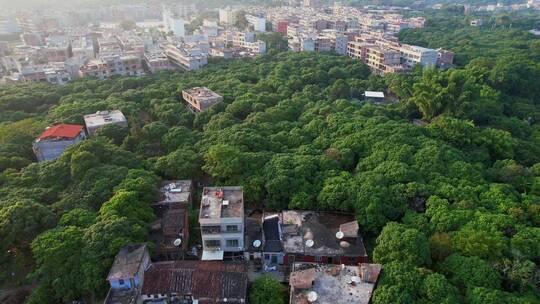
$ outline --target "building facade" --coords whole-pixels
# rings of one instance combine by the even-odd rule
[[[203,191],[200,210],[199,221],[201,228],[201,236],[203,244],[203,251],[202,260],[222,260],[225,253],[242,253],[244,250],[244,212],[243,187],[205,187]]]
[[[86,136],[82,125],[59,124],[48,128],[33,142],[33,150],[38,161],[39,162],[48,161],[58,159],[69,146],[76,144],[86,139]]]

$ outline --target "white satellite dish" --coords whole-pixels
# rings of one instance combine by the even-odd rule
[[[182,241],[182,240],[178,238],[179,239],[175,239],[173,243],[174,246],[179,247],[181,245]]]
[[[254,242],[253,240],[253,245],[255,248],[259,248],[261,245],[262,244],[260,240],[255,240]]]
[[[338,231],[336,234],[336,238],[338,239],[342,239],[344,237],[344,233],[342,231]]]
[[[310,291],[307,295],[308,302],[312,303],[316,301],[317,301],[318,297],[318,294],[314,291]]]
[[[308,239],[305,243],[306,246],[310,248],[314,246],[314,241],[310,239]]]
[[[342,241],[341,240],[340,245],[342,248],[346,248],[350,247],[350,243],[346,241]]]
[[[352,276],[351,279],[351,281],[355,283],[356,284],[361,282],[361,278],[358,276]]]

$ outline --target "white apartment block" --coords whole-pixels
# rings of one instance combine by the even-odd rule
[[[245,49],[251,53],[258,54],[266,54],[266,43],[263,41],[256,41],[256,37],[254,32],[234,32],[232,39],[232,43],[234,47],[239,47]]]
[[[232,25],[236,23],[237,19],[237,11],[230,8],[226,8],[224,9],[220,9],[219,12],[219,22],[222,24],[228,25]]]
[[[183,69],[188,71],[201,69],[203,67],[208,64],[208,56],[204,53],[199,50],[195,49],[187,49],[183,47],[172,44],[169,44],[164,47],[164,51],[166,55],[172,64],[177,66]]]
[[[403,44],[404,45],[397,45],[393,44],[391,48],[401,54],[401,64],[405,65],[408,68],[412,68],[416,65],[420,65],[424,67],[435,67],[437,63],[438,55],[438,51],[422,47]]]
[[[73,57],[82,58],[94,58],[95,54],[93,44],[91,39],[84,36],[78,36],[80,37],[76,37],[72,38],[70,43],[72,51],[72,55]]]
[[[244,252],[244,212],[243,187],[204,187],[202,195],[199,219],[201,230],[201,235],[203,246],[202,260],[222,260],[225,253]]]
[[[247,20],[256,32],[265,32],[266,30],[266,20],[265,18],[253,15],[246,14],[246,16],[245,16]]]
[[[43,68],[47,81],[48,82],[52,84],[56,84],[63,85],[67,84],[68,82],[72,80],[72,78],[70,74],[64,67],[58,66],[47,66]]]
[[[151,73],[153,73],[164,70],[170,70],[174,69],[165,53],[159,50],[154,50],[145,53],[144,57],[144,61],[147,68]]]
[[[179,37],[184,37],[185,35],[185,23],[186,23],[184,19],[179,17],[168,10],[164,10],[163,13],[163,20],[165,28],[167,32],[172,32],[174,36]]]
[[[93,136],[98,129],[106,125],[113,124],[119,125],[126,128],[128,127],[127,119],[121,111],[117,110],[111,111],[99,111],[93,114],[85,115],[84,118],[86,129],[89,136]]]
[[[109,54],[103,55],[96,59],[89,59],[80,70],[80,76],[82,77],[91,76],[100,79],[105,79],[116,75],[123,76],[141,76],[145,75],[144,71],[142,67],[141,60],[138,56],[131,55]]]

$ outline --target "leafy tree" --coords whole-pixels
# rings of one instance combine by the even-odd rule
[[[189,149],[180,149],[173,152],[164,157],[158,159],[155,165],[156,171],[160,172],[162,175],[172,179],[187,179],[201,177],[201,168],[203,163],[198,153]]]
[[[27,200],[22,200],[0,209],[0,235],[2,240],[2,247],[6,250],[13,246],[20,248],[28,246],[33,239],[40,233],[55,226],[56,217],[47,207],[35,202]]]
[[[85,293],[85,292],[79,281],[84,277],[80,267],[82,260],[82,249],[84,246],[84,230],[78,227],[70,226],[50,230],[39,236],[32,244],[32,251],[37,263],[37,268],[34,275],[40,279],[40,284],[47,287],[52,291],[45,296],[47,299],[61,299],[65,302],[73,301]],[[35,293],[40,294],[39,289]]]
[[[413,265],[426,265],[430,263],[430,253],[428,241],[425,236],[419,231],[413,228],[408,228],[395,222],[391,222],[386,225],[377,239],[377,245],[373,253],[374,262],[383,263],[388,263],[394,261],[400,261],[406,263],[410,263]]]
[[[284,304],[288,301],[285,300],[285,289],[281,283],[275,279],[269,276],[262,276],[255,281],[252,285],[249,295],[250,303],[259,304],[265,303],[274,304]]]
[[[465,257],[457,254],[453,254],[446,259],[441,265],[441,272],[446,275],[450,282],[457,286],[462,290],[466,288],[482,287],[495,289],[500,287],[501,279],[500,275],[485,261],[477,257]]]

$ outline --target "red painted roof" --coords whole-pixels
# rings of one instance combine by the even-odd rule
[[[74,138],[78,136],[81,132],[83,128],[83,125],[63,124],[59,124],[51,127],[45,130],[37,139],[40,140],[52,138]]]

